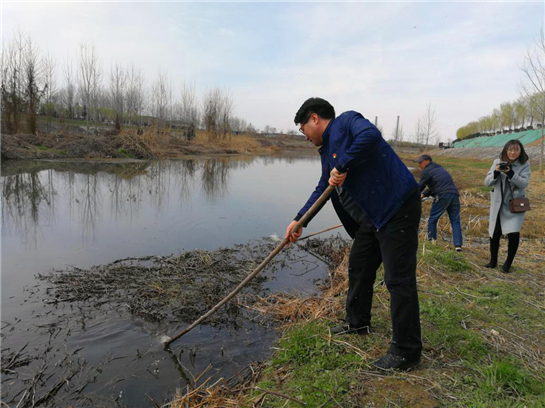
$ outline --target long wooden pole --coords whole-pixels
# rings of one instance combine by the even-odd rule
[[[314,233],[308,235],[298,239],[297,243],[298,242],[320,234],[326,232],[339,228],[343,226],[343,224],[338,224],[338,225],[324,229]]]
[[[205,320],[231,299],[259,273],[289,242],[289,238],[284,238],[281,242],[259,266],[250,274],[229,294],[205,314],[200,317],[189,326],[175,336],[163,342],[165,348],[169,348],[172,343],[190,331]],[[329,185],[323,193],[303,216],[294,227],[293,230],[296,231],[300,229],[318,210],[324,204],[335,187],[330,185]]]

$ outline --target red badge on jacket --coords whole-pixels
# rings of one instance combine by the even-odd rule
[[[335,159],[337,155],[335,154],[337,153],[333,153],[333,158]]]

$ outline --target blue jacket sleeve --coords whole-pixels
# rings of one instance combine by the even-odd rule
[[[426,187],[430,181],[431,179],[431,172],[424,169],[421,175],[421,176],[419,183],[419,187],[421,193]]]
[[[299,211],[297,215],[294,219],[298,222],[308,210],[316,201],[322,194],[325,191],[329,184],[329,179],[330,175],[324,168],[322,165],[322,174],[318,184],[308,200],[301,210]],[[302,226],[306,227],[313,217],[308,220],[308,222]],[[327,202],[327,200],[323,203]]]
[[[382,139],[380,131],[368,120],[358,113],[349,122],[347,132],[353,137],[353,141],[346,151],[338,160],[336,168],[339,172],[343,173],[349,170],[350,167],[369,159]]]

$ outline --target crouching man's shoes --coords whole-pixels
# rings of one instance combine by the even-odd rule
[[[421,357],[411,358],[411,359],[390,353],[387,353],[372,364],[372,367],[384,370],[392,369],[405,371],[417,366],[421,361]]]
[[[371,332],[370,326],[366,326],[358,327],[356,328],[348,324],[344,324],[344,325],[337,326],[330,329],[332,335],[354,334],[358,334],[362,336],[364,336],[370,334]]]

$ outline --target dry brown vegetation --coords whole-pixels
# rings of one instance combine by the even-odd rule
[[[71,134],[63,132],[53,133],[39,133],[35,135],[20,134],[16,135],[2,134],[2,159],[72,159],[76,158],[91,159],[119,158],[126,159],[147,159],[178,158],[190,155],[275,154],[281,151],[302,150],[312,149],[312,145],[300,138],[290,137],[268,137],[245,135],[228,135],[224,138],[219,139],[212,137],[206,132],[197,130],[195,139],[188,141],[183,134],[179,134],[169,128],[154,125],[139,129],[133,128],[125,128],[120,131],[113,129],[101,129],[99,133],[94,135]]]

